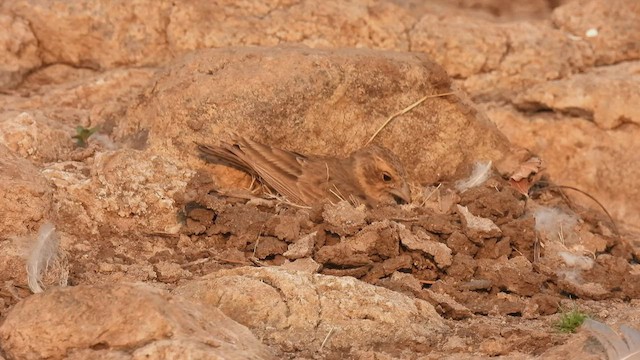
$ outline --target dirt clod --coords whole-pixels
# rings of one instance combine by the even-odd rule
[[[214,209],[208,209],[204,203],[187,214],[187,225],[191,219],[200,227],[188,226],[183,229],[195,241],[206,233],[207,238],[221,237],[220,241],[212,241],[223,249],[235,248],[271,265],[284,264],[288,268],[339,276],[352,276],[367,282],[384,286],[429,300],[443,316],[459,319],[475,314],[516,315],[530,318],[557,312],[557,299],[567,293],[587,299],[630,298],[639,290],[633,284],[628,261],[607,253],[600,254],[589,268],[576,268],[576,257],[559,243],[552,229],[542,238],[548,245],[538,254],[540,261],[534,259],[538,239],[534,215],[525,213],[521,193],[509,189],[510,184],[498,177],[493,177],[483,185],[466,191],[460,197],[460,203],[443,212],[437,212],[427,207],[390,207],[375,209],[354,206],[347,202],[323,205],[320,218],[314,220],[314,210],[290,208],[283,210],[260,208],[239,202],[220,208],[217,202]],[[207,193],[205,201],[212,196]],[[557,256],[548,256],[558,251]]]

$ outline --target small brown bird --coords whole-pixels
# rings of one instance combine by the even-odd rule
[[[333,201],[346,199],[373,207],[385,204],[402,204],[410,202],[410,190],[406,180],[406,173],[402,165],[395,155],[387,149],[376,145],[370,145],[352,153],[348,158],[340,158],[306,155],[269,146],[237,136],[232,143],[223,143],[219,146],[197,144],[201,157],[209,162],[229,165],[258,177],[263,182],[294,204],[308,206],[326,199]]]

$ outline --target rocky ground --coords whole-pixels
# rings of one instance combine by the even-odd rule
[[[583,329],[572,335],[555,328],[560,316],[575,308],[608,325],[638,327],[640,316],[640,183],[640,4],[634,0],[570,0],[350,1],[212,2],[19,0],[0,3],[0,140],[0,359],[173,358],[251,359],[473,359],[495,357],[510,359],[607,359],[604,346]],[[411,204],[370,209],[341,202],[298,208],[258,187],[246,174],[223,166],[207,164],[198,157],[195,142],[215,144],[235,133],[302,153],[344,156],[363,146],[387,118],[428,95],[437,94],[392,120],[374,139],[396,153],[408,169],[413,198]]]

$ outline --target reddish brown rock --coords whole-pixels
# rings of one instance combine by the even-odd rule
[[[585,73],[572,76],[565,79],[543,83],[526,90],[515,99],[514,104],[520,109],[527,111],[551,110],[558,113],[576,116],[592,121],[599,127],[603,129],[612,129],[617,128],[626,123],[640,124],[640,109],[634,105],[640,103],[640,95],[637,90],[640,85],[640,63],[627,63],[608,67],[601,67]],[[616,95],[611,97],[611,93]]]
[[[177,208],[173,196],[186,185],[186,181],[191,171],[179,168],[170,159],[139,150],[125,149],[121,150],[101,152],[95,155],[89,171],[86,164],[74,162],[51,164],[44,174],[59,188],[55,195],[55,200],[59,205],[58,216],[67,219],[83,219],[79,222],[73,222],[73,226],[64,227],[65,231],[81,234],[86,226],[94,233],[109,218],[112,224],[117,223],[122,225],[111,230],[127,232],[136,227],[143,227],[148,231],[154,231],[175,233],[179,225],[176,216]]]
[[[429,237],[426,233],[422,232],[417,235],[408,230],[403,224],[398,224],[398,231],[401,244],[406,248],[410,250],[417,250],[432,257],[439,268],[443,269],[451,265],[452,261],[451,249],[444,244]]]
[[[460,253],[465,254],[472,256],[476,254],[478,250],[478,246],[472,242],[461,232],[455,232],[449,236],[446,243],[448,247],[452,250],[454,254]]]
[[[54,65],[33,72],[26,78],[20,90],[10,94],[0,94],[0,141],[17,154],[38,163],[73,161],[82,161],[93,156],[96,152],[115,149],[123,144],[116,144],[107,136],[116,121],[121,118],[130,99],[136,95],[140,87],[146,85],[153,70],[147,69],[119,69],[103,73],[98,73],[84,69],[76,69],[63,65]],[[88,129],[99,126],[100,130],[88,139],[86,148],[79,148],[72,137],[76,132],[78,125]],[[133,143],[130,138],[125,146],[144,147],[144,140]],[[86,176],[86,174],[75,174],[72,176]]]
[[[461,83],[474,99],[510,99],[520,91],[539,83],[564,77],[580,71],[593,65],[593,52],[587,42],[581,39],[570,39],[562,31],[534,23],[522,22],[502,24],[466,17],[438,17],[426,14],[416,25],[412,32],[412,50],[425,52],[439,61],[452,76],[464,79]]]
[[[396,291],[415,296],[422,290],[422,284],[416,277],[411,274],[406,273],[398,271],[394,271],[390,276],[380,280],[375,283],[378,285]]]
[[[324,350],[338,355],[340,349],[369,349],[372,345],[383,346],[388,350],[393,349],[432,346],[439,333],[447,328],[440,317],[429,303],[383,288],[370,285],[349,277],[340,278],[279,270],[274,268],[243,268],[220,271],[177,288],[176,293],[209,307],[218,307],[227,315],[252,329],[268,343],[297,352],[301,355],[314,353],[324,343]],[[336,336],[326,336],[334,331]]]
[[[495,288],[520,295],[531,296],[540,292],[545,278],[543,275],[534,271],[531,263],[524,256],[517,256],[511,259],[504,257],[496,260],[492,259],[481,259],[477,261],[478,267],[475,278],[489,280]]]
[[[264,259],[276,255],[282,255],[287,249],[287,244],[283,241],[273,237],[260,237],[256,242],[254,249],[255,256],[259,259]]]
[[[504,181],[503,179],[494,177],[489,179],[480,186],[474,187],[464,192],[461,196],[460,205],[466,206],[471,213],[477,216],[492,220],[496,225],[500,226],[514,219],[520,218],[525,213],[525,199],[515,188]]]
[[[285,262],[281,267],[282,269],[299,271],[311,273],[317,273],[323,267],[311,258],[300,258],[290,262]]]
[[[482,245],[484,239],[493,238],[497,237],[501,235],[501,230],[494,222],[487,218],[476,216],[469,211],[465,206],[457,205],[458,212],[462,221],[465,234],[470,240],[479,245]]]
[[[512,252],[511,243],[508,239],[503,238],[499,240],[494,238],[483,241],[482,245],[475,257],[479,259],[486,258],[493,259],[497,259],[503,256],[509,257]]]
[[[0,327],[0,349],[11,359],[62,358],[74,351],[84,351],[84,355],[89,357],[121,354],[123,350],[137,358],[143,355],[147,357],[170,356],[200,356],[205,353],[221,358],[235,358],[270,359],[274,358],[270,350],[260,343],[247,328],[233,321],[216,309],[207,309],[145,285],[117,284],[113,285],[82,286],[51,290],[28,298],[14,308]]]
[[[412,51],[425,51],[447,70],[448,74],[455,78],[466,78],[476,74],[485,73],[497,70],[508,50],[507,33],[490,21],[478,20],[465,16],[445,17],[428,14],[422,17],[415,26],[412,32]]]
[[[323,264],[329,264],[341,266],[354,267],[370,264],[375,260],[390,258],[399,255],[399,243],[398,224],[387,220],[385,221],[372,223],[364,228],[351,238],[345,239],[334,245],[328,245],[324,246],[316,252],[315,260]]]
[[[286,1],[278,4],[260,0],[237,6],[231,2],[192,1],[172,7],[167,29],[168,41],[172,48],[178,51],[191,50],[201,48],[253,45],[272,46],[283,43],[291,43],[304,44],[311,47],[362,47],[407,50],[409,45],[408,29],[410,18],[408,12],[392,2],[373,1],[369,2],[348,2],[329,1],[320,6],[315,2],[310,0],[296,1]]]
[[[190,54],[167,67],[117,126],[116,133],[119,138],[131,135],[143,129],[149,130],[149,146],[168,157],[180,157],[188,166],[214,168],[197,158],[193,141],[212,143],[228,138],[228,132],[233,131],[261,142],[304,153],[344,156],[363,146],[388,116],[426,95],[450,92],[450,80],[444,70],[424,55],[366,50],[319,50],[296,47],[276,47],[272,48],[233,48],[201,51]],[[393,150],[408,167],[411,176],[425,183],[452,176],[462,167],[477,159],[498,159],[505,155],[508,147],[501,134],[467,102],[454,96],[430,99],[387,126],[375,140]],[[223,179],[231,170],[217,167],[217,174]],[[431,141],[435,136],[439,142]]]
[[[285,353],[278,357],[381,359],[426,357],[449,359],[480,358],[490,355],[523,358],[544,357],[551,346],[573,344],[547,357],[564,359],[592,348],[552,329],[558,300],[572,294],[570,302],[607,321],[638,324],[638,271],[632,257],[640,243],[622,222],[637,223],[637,108],[637,30],[637,9],[634,1],[461,0],[324,2],[302,1],[271,3],[259,0],[240,3],[197,1],[177,3],[34,0],[0,2],[0,61],[0,140],[11,152],[32,162],[17,162],[20,176],[6,175],[0,190],[30,204],[1,203],[0,210],[10,210],[0,240],[0,316],[27,295],[20,236],[32,234],[45,216],[56,217],[62,247],[69,252],[72,285],[146,280],[167,288],[188,284],[194,276],[250,263],[253,252],[268,260],[253,263],[364,279],[408,295],[365,289],[351,278],[328,278],[307,289],[307,275],[272,275],[270,269],[219,281],[216,289],[193,286],[252,326]],[[323,209],[299,210],[277,201],[249,200],[219,187],[246,188],[252,181],[241,173],[213,169],[196,158],[193,141],[218,143],[232,131],[296,151],[343,156],[362,145],[387,117],[426,95],[456,90],[456,96],[430,99],[391,121],[376,140],[397,152],[412,173],[414,204],[371,210],[341,208],[323,218]],[[500,100],[479,105],[514,142],[540,154],[552,182],[580,187],[602,201],[624,231],[621,242],[600,210],[583,213],[575,206],[575,223],[534,231],[530,215],[542,201],[566,205],[556,192],[535,190],[527,200],[500,180],[457,195],[450,186],[466,174],[476,159],[492,159],[498,170],[510,146],[466,96],[465,89],[475,101]],[[210,344],[187,337],[153,340],[141,348],[77,347],[59,356],[71,358],[209,357]],[[426,288],[444,297],[435,304],[455,315],[482,314],[454,324],[450,332],[432,331],[432,311],[422,312],[414,297]],[[456,208],[456,203],[497,225],[503,233],[473,240]],[[70,137],[77,126],[102,127],[85,148],[77,148]],[[400,240],[399,223],[418,239],[430,239],[437,248]],[[174,314],[171,306],[151,296],[145,306]],[[325,248],[324,267],[308,257]],[[451,80],[425,54],[439,62],[455,80]],[[107,322],[131,315],[120,309]],[[567,191],[572,200],[593,207],[592,200],[582,201]],[[259,45],[263,48],[225,48],[239,45]],[[393,219],[381,228],[362,228]],[[31,324],[34,311],[22,316]],[[314,241],[303,236],[318,231]],[[36,189],[45,180],[45,193]],[[225,49],[197,51],[200,47]]]
[[[310,256],[312,254],[315,244],[317,236],[317,230],[311,233],[303,236],[299,239],[293,243],[288,245],[287,251],[283,254],[286,258],[291,259],[297,259]]]
[[[447,274],[461,281],[467,280],[472,278],[475,273],[477,267],[477,263],[473,257],[463,253],[458,253],[453,257],[453,261],[451,266],[446,270]]]
[[[49,118],[41,111],[36,110],[27,112],[11,111],[7,111],[0,114],[0,143],[4,144],[15,153],[24,158],[41,162],[43,161],[48,162],[60,160],[68,157],[74,146],[71,136],[76,131],[70,126],[61,125],[57,120]]]
[[[339,235],[353,235],[366,225],[366,216],[364,206],[355,207],[347,201],[341,201],[336,204],[326,204],[323,208],[322,217],[327,227],[328,230]]]
[[[594,346],[589,346],[592,344],[593,338],[587,331],[581,330],[576,335],[569,337],[566,343],[556,346],[544,352],[541,356],[547,359],[555,359],[560,360],[570,358],[578,357],[585,360],[601,360],[606,356],[603,350],[599,349]]]
[[[511,247],[520,254],[526,257],[530,261],[534,261],[534,250],[537,239],[537,235],[535,227],[535,218],[526,216],[507,223],[501,226],[501,229],[503,233],[503,240],[508,241]]]
[[[640,21],[640,4],[633,0],[614,0],[610,1],[588,0],[586,1],[572,1],[554,10],[552,18],[555,25],[561,29],[570,33],[576,39],[588,42],[592,48],[598,65],[612,64],[624,61],[640,59]]]
[[[457,320],[465,319],[470,317],[473,315],[470,310],[445,293],[439,293],[429,290],[425,290],[423,295],[420,297],[432,303],[437,311],[445,317]]]
[[[5,89],[12,88],[19,84],[23,79],[24,75],[41,65],[41,60],[38,55],[38,41],[29,26],[29,22],[24,19],[17,17],[0,13],[0,26],[3,30],[0,34],[0,89]]]
[[[512,141],[530,149],[541,156],[544,160],[546,169],[553,180],[557,184],[576,187],[588,193],[600,201],[618,221],[634,224],[640,221],[640,191],[636,179],[640,178],[640,171],[637,167],[628,165],[635,163],[640,153],[640,142],[636,141],[640,133],[632,124],[622,125],[617,130],[605,131],[592,122],[578,117],[558,114],[537,114],[527,115],[493,105],[484,106],[491,117]],[[586,207],[595,208],[594,201],[568,190],[566,192],[571,199]]]
[[[412,267],[412,260],[411,256],[405,254],[384,260],[373,265],[367,274],[367,275],[362,278],[363,281],[370,283],[377,284],[379,279],[386,277],[395,273],[399,270],[410,270]]]
[[[29,233],[36,232],[40,223],[52,218],[52,189],[49,183],[42,175],[39,169],[33,166],[29,161],[19,157],[6,147],[0,144],[0,199],[0,213],[4,215],[0,216],[0,240],[6,240],[11,237],[25,235]]]
[[[16,1],[7,6],[16,15],[28,21],[35,36],[38,40],[38,46],[43,63],[64,63],[96,69],[103,69],[125,65],[157,65],[170,56],[166,40],[166,25],[169,3],[140,1],[135,3],[123,2],[112,3],[87,1],[74,4],[56,0],[45,0],[36,2]]]

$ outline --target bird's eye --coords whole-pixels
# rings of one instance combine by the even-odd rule
[[[392,180],[392,178],[390,174],[386,172],[383,172],[382,177],[383,181],[386,182],[391,182]]]

